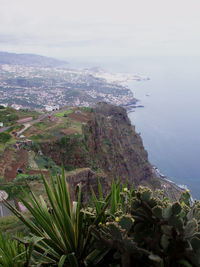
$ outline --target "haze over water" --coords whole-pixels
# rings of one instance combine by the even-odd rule
[[[144,58],[140,57],[134,57],[115,60],[103,60],[101,66],[110,71],[145,75],[149,77],[150,81],[133,82],[129,83],[129,87],[133,90],[135,97],[141,101],[138,104],[144,105],[144,108],[138,108],[133,112],[129,113],[130,120],[136,127],[137,132],[141,133],[145,148],[148,152],[150,162],[158,167],[162,173],[178,184],[184,184],[188,186],[191,191],[194,198],[200,199],[200,102],[200,57],[148,57]]]
[[[132,122],[136,126],[136,130],[141,133],[143,139],[144,145],[148,152],[150,161],[154,164],[166,175],[179,184],[186,184],[191,190],[194,197],[200,199],[200,102],[200,58],[178,57],[172,58],[156,58],[133,61],[129,62],[130,67],[129,71],[134,70],[150,77],[151,81],[132,83],[131,87],[135,93],[135,97],[141,100],[141,104],[146,107],[137,110],[129,115]]]

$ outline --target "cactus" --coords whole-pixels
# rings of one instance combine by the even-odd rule
[[[119,211],[111,216],[108,223],[100,227],[98,231],[94,230],[92,233],[98,242],[104,244],[103,247],[108,249],[110,254],[112,250],[115,263],[121,266],[132,266],[138,260],[141,266],[200,266],[200,235],[199,231],[200,219],[200,203],[196,202],[192,205],[190,195],[188,191],[183,193],[179,201],[172,204],[169,200],[164,198],[162,192],[156,193],[157,197],[154,196],[150,189],[141,186],[138,190],[132,190],[129,202],[126,203],[130,206],[125,209],[130,211],[129,215]],[[120,214],[118,220],[112,222]],[[114,266],[111,261],[109,266]],[[125,258],[129,260],[124,261]]]

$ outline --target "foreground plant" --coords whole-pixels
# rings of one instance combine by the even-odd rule
[[[188,191],[184,192],[178,202],[170,203],[169,199],[165,198],[161,191],[153,193],[150,189],[142,187],[138,189],[128,189],[126,182],[122,187],[120,181],[112,183],[111,189],[107,196],[103,195],[100,181],[98,179],[98,195],[92,190],[91,201],[87,207],[82,207],[81,198],[81,185],[78,186],[77,195],[78,193],[77,201],[71,202],[70,195],[63,171],[61,176],[57,176],[55,180],[51,176],[49,185],[46,179],[42,177],[45,186],[47,198],[46,202],[41,196],[38,200],[33,193],[27,196],[27,200],[21,200],[32,215],[32,219],[28,219],[22,214],[7,203],[9,207],[13,212],[30,230],[32,237],[35,241],[28,253],[27,261],[30,267],[37,265],[80,267],[87,266],[92,267],[96,266],[113,267],[119,266],[126,267],[133,266],[178,267],[187,266],[185,267],[200,266],[200,202],[191,203],[190,195]],[[27,244],[31,244],[29,240]]]
[[[81,212],[81,187],[79,187],[78,197],[78,201],[72,203],[70,197],[68,187],[65,179],[64,170],[61,176],[57,176],[55,181],[51,176],[49,185],[45,177],[42,177],[46,192],[47,198],[47,203],[41,195],[39,199],[31,192],[31,195],[26,194],[26,200],[22,199],[21,200],[33,217],[35,219],[27,219],[25,215],[24,215],[7,203],[7,204],[12,211],[30,230],[33,235],[41,239],[35,246],[35,250],[33,255],[35,259],[39,259],[40,264],[59,264],[60,267],[67,263],[70,266],[79,266],[79,264],[83,264],[85,256],[89,247],[89,226],[86,219],[87,215]]]
[[[178,266],[196,267],[200,266],[200,234],[199,230],[200,220],[200,202],[191,203],[189,192],[183,193],[179,202],[171,204],[168,199],[155,198],[150,189],[142,187],[127,193],[131,199],[128,203],[129,207],[129,213],[118,212],[119,216],[112,221],[112,217],[104,224],[100,225],[98,229],[95,227],[92,228],[92,233],[97,242],[95,247],[99,250],[107,251],[106,256],[101,263],[105,266],[115,266],[118,264],[123,267],[136,266],[154,266],[167,267]]]
[[[19,243],[16,239],[11,238],[11,236],[5,234],[4,236],[1,232],[0,234],[0,266],[5,267],[20,267],[24,266],[25,260],[25,256],[24,251],[25,253],[25,247],[24,245]],[[21,238],[21,236],[18,236],[18,238]]]

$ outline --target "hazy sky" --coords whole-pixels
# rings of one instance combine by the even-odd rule
[[[73,57],[119,56],[150,55],[200,55],[200,0],[97,0],[8,0],[0,0],[0,51],[35,53],[51,56],[68,58]]]

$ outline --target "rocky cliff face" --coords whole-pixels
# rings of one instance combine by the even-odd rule
[[[131,124],[125,109],[121,107],[117,107],[106,103],[98,103],[90,115],[90,119],[83,126],[82,136],[67,136],[55,142],[48,143],[44,143],[40,146],[44,154],[52,158],[59,165],[63,163],[66,169],[85,168],[90,168],[93,172],[100,173],[107,177],[108,185],[112,179],[118,177],[123,181],[127,180],[130,185],[133,181],[136,186],[140,184],[147,185],[154,188],[159,184],[158,180],[154,178],[151,166],[148,160],[148,156],[143,146],[141,138],[135,131],[135,128]]]
[[[109,187],[107,179],[106,178],[108,177],[104,176],[98,175],[89,168],[80,168],[82,169],[77,169],[68,173],[66,176],[66,180],[70,186],[69,188],[70,190],[70,195],[71,199],[75,199],[76,197],[76,192],[75,194],[76,188],[76,186],[81,183],[82,191],[85,192],[90,192],[91,188],[94,190],[95,194],[98,194],[98,186],[97,179],[99,178],[100,181],[102,186],[102,191],[104,195],[105,195]],[[86,204],[90,197],[90,194],[83,194],[82,197],[82,201]]]
[[[119,177],[123,182],[126,178],[130,185],[133,181],[136,185],[149,183],[152,184],[153,179],[152,168],[148,161],[148,156],[143,146],[142,139],[136,132],[134,126],[132,126],[128,117],[125,108],[113,106],[105,103],[99,103],[94,110],[94,120],[84,127],[84,132],[86,136],[88,133],[88,144],[91,154],[105,172],[112,177]]]

